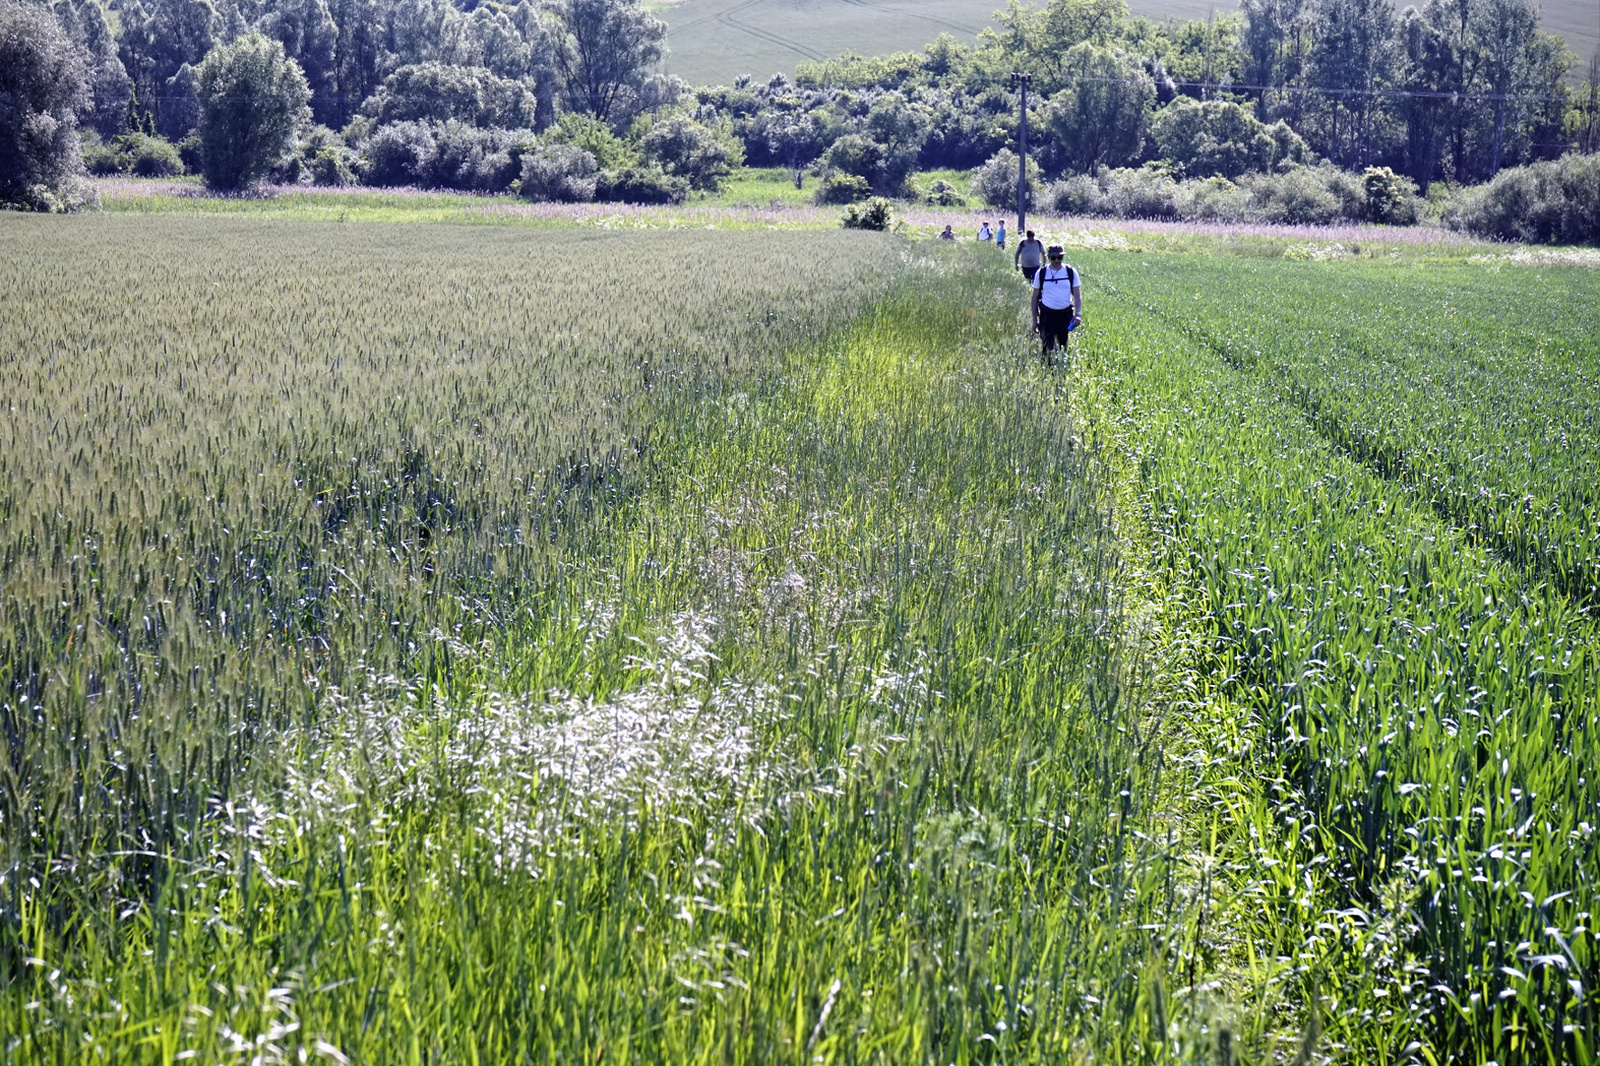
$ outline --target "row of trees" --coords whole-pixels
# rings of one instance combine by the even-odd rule
[[[904,194],[918,169],[980,166],[1015,141],[1016,109],[1008,71],[1033,71],[1035,152],[1046,172],[1086,174],[1153,161],[1178,178],[1273,172],[1321,157],[1352,170],[1385,165],[1418,181],[1480,182],[1506,166],[1598,147],[1600,119],[1594,84],[1575,94],[1564,80],[1574,60],[1557,39],[1540,31],[1533,0],[1433,0],[1397,11],[1392,0],[1245,0],[1239,15],[1163,26],[1130,16],[1123,0],[1053,0],[1035,9],[1014,0],[973,46],[942,36],[919,52],[801,64],[794,78],[693,89],[658,72],[666,28],[633,0],[112,0],[4,0],[17,9],[47,15],[76,49],[81,85],[73,107],[78,121],[120,146],[95,155],[100,166],[177,157],[154,139],[175,142],[248,117],[250,96],[292,91],[298,146],[266,164],[277,176],[500,189],[522,179],[526,158],[539,154],[530,189],[625,191],[655,200],[710,186],[738,160],[791,167],[798,184],[813,169],[848,193]],[[208,62],[245,40],[267,41],[297,74],[266,77],[264,51],[221,98],[201,81]],[[546,180],[566,166],[573,180]],[[198,141],[184,153],[199,163]]]

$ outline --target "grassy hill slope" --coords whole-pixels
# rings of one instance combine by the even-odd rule
[[[743,73],[764,81],[777,71],[792,75],[799,60],[828,58],[850,49],[867,55],[918,49],[944,31],[970,42],[1004,5],[1002,0],[685,0],[658,12],[669,26],[667,70],[695,84],[727,84]],[[1585,60],[1600,43],[1600,4],[1595,0],[1551,0],[1544,5],[1544,28],[1563,34],[1575,52]],[[1188,19],[1238,10],[1235,0],[1132,0],[1131,11],[1155,19]]]

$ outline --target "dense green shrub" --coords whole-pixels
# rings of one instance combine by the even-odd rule
[[[873,197],[863,203],[849,204],[841,221],[841,227],[849,229],[884,231],[892,227],[895,220],[892,202],[882,197]]]
[[[1242,221],[1250,218],[1250,193],[1238,184],[1219,176],[1181,183],[1178,190],[1177,209],[1179,217],[1186,219],[1223,221]]]
[[[1463,210],[1446,221],[1479,236],[1544,243],[1600,243],[1600,154],[1569,154],[1557,160],[1508,169],[1484,186],[1465,195]]]
[[[436,150],[432,127],[427,123],[416,121],[400,121],[378,127],[362,144],[360,169],[363,183],[379,186],[423,186],[428,185],[432,163]]]
[[[919,189],[916,198],[922,202],[936,206],[953,207],[966,206],[967,199],[954,184],[942,179],[936,179],[925,189]]]
[[[983,165],[973,170],[971,188],[973,194],[991,207],[1012,209],[1016,206],[1019,171],[1018,155],[1009,148],[1002,148]],[[1028,162],[1027,200],[1030,207],[1037,203],[1039,192],[1038,170],[1036,162],[1030,158]]]
[[[94,175],[131,174],[142,177],[169,177],[183,174],[186,169],[178,147],[160,136],[136,131],[121,134],[104,143],[96,133],[87,130],[80,133],[84,165]]]
[[[202,141],[197,134],[192,133],[179,141],[176,145],[185,173],[196,174],[202,170]]]
[[[869,136],[851,133],[838,138],[823,156],[825,167],[863,180],[870,189],[882,178],[885,169],[886,149]]]
[[[362,142],[359,171],[366,184],[385,186],[410,186],[489,192],[504,192],[522,172],[524,156],[536,142],[531,130],[482,129],[453,120],[440,123],[408,121],[379,126]]]
[[[78,187],[83,166],[77,130],[78,115],[90,107],[86,55],[69,39],[48,9],[0,0],[0,202],[47,210],[75,207],[88,195]]]
[[[197,79],[197,96],[200,108],[201,165],[208,187],[230,191],[244,188],[263,178],[292,148],[297,131],[310,123],[310,90],[298,64],[286,57],[282,44],[254,32],[208,54],[200,66]]]
[[[672,204],[684,202],[691,185],[685,178],[669,174],[655,166],[639,166],[613,170],[602,170],[597,176],[594,198],[599,201],[641,204]]]
[[[1251,191],[1251,206],[1256,216],[1264,221],[1299,224],[1325,224],[1340,219],[1360,220],[1366,217],[1366,190],[1360,179],[1326,163],[1317,167],[1294,167],[1280,174],[1247,174],[1240,183]]]
[[[1365,216],[1369,221],[1404,225],[1415,224],[1419,213],[1417,185],[1410,178],[1395,174],[1389,167],[1367,167],[1362,175],[1365,203]]]
[[[348,154],[334,146],[330,145],[322,148],[312,157],[308,168],[312,183],[319,186],[346,186],[355,184],[356,176]]]
[[[594,200],[598,181],[598,168],[593,154],[574,146],[558,144],[542,144],[522,156],[520,194],[526,198],[539,201],[587,202]]]
[[[127,133],[119,136],[112,141],[113,147],[126,157],[131,174],[141,177],[169,177],[183,174],[185,169],[179,151],[173,143],[159,136],[141,133]]]
[[[586,151],[594,157],[597,166],[603,170],[621,170],[637,166],[640,162],[637,146],[618,136],[609,125],[590,116],[568,112],[541,136],[544,143],[570,145]]]
[[[667,173],[685,179],[690,187],[697,190],[715,191],[736,165],[742,164],[744,156],[742,147],[729,131],[715,129],[680,115],[656,122],[640,141],[641,149]]]
[[[864,177],[848,173],[836,172],[826,176],[819,186],[814,196],[815,201],[822,205],[850,204],[867,198],[871,192],[870,182]]]
[[[85,168],[91,175],[102,176],[123,173],[127,170],[124,161],[113,147],[102,140],[98,133],[91,129],[84,129],[79,131],[80,150]]]

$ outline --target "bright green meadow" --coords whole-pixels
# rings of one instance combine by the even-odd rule
[[[1600,712],[1600,270],[1429,253],[1316,261],[1192,240],[1182,252],[1076,248],[1088,313],[1065,370],[1040,366],[1017,278],[991,249],[836,229],[650,228],[440,224],[471,205],[370,202],[369,225],[253,211],[146,210],[131,200],[98,217],[0,216],[0,778],[0,1062],[529,1063],[1594,1062],[1600,1030],[1595,716]]]

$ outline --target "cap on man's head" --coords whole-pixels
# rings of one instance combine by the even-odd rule
[[[1035,234],[1033,230],[1030,229],[1026,231],[1026,236],[1029,238],[1033,238]]]
[[[1063,246],[1056,244],[1052,244],[1047,249],[1047,257],[1061,257],[1064,253]]]

